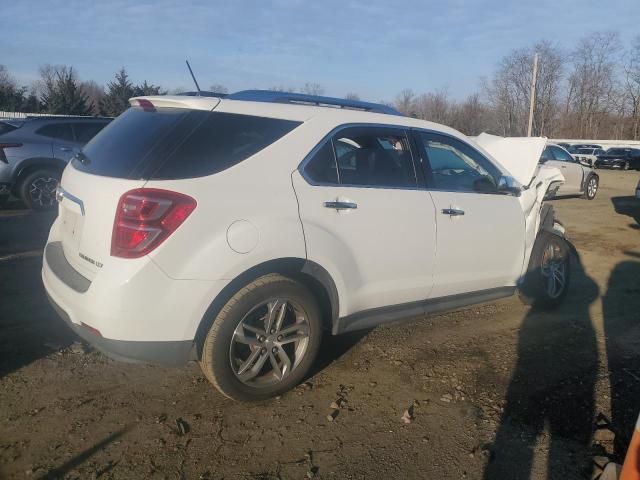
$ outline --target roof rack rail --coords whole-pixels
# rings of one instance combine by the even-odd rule
[[[185,92],[178,93],[175,95],[182,96],[195,96],[210,97],[214,97],[223,98],[228,96],[228,94],[209,91],[189,91]]]
[[[323,106],[356,110],[402,116],[401,113],[392,107],[386,105],[361,101],[314,95],[266,90],[244,90],[227,95],[225,99],[275,103],[287,103],[294,104]]]

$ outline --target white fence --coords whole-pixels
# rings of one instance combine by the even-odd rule
[[[608,140],[586,139],[549,139],[549,142],[557,144],[560,143],[567,143],[571,145],[584,144],[594,144],[601,145],[604,149],[615,147],[631,147],[640,148],[640,140]]]
[[[18,119],[30,117],[37,117],[42,116],[53,117],[51,116],[59,117],[63,117],[78,116],[76,115],[60,115],[44,113],[32,113],[16,112],[0,111],[0,119]]]

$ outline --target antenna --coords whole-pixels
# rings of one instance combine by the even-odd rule
[[[200,96],[201,92],[200,88],[196,79],[189,63],[188,60],[185,60],[186,64],[188,68],[192,78],[195,84],[198,94],[198,96]]]

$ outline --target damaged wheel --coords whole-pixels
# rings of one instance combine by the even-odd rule
[[[570,253],[567,241],[561,237],[546,231],[541,231],[538,236],[534,245],[530,259],[528,270],[519,291],[520,298],[525,304],[544,309],[554,308],[561,304],[568,292],[570,277]]]

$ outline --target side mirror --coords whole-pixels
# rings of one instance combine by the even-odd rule
[[[498,184],[498,191],[501,193],[507,194],[515,196],[519,196],[521,192],[521,188],[518,182],[511,176],[504,175],[500,177]]]

